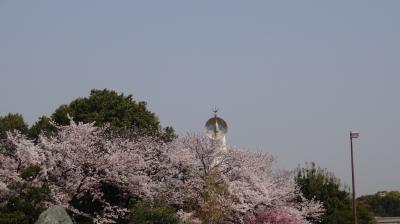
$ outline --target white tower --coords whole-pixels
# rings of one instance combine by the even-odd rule
[[[220,150],[225,152],[227,150],[226,145],[226,134],[228,130],[228,127],[226,122],[221,118],[217,116],[218,109],[214,108],[216,109],[213,109],[214,115],[215,116],[211,118],[206,122],[205,127],[205,133],[212,141],[216,142],[216,144],[220,146]]]

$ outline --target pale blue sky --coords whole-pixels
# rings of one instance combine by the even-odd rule
[[[348,133],[350,129],[361,131],[360,139],[355,142],[356,154],[356,177],[359,194],[374,193],[380,190],[400,190],[400,1],[220,1],[22,1],[0,0],[0,116],[10,112],[20,112],[31,125],[42,114],[48,115],[58,106],[80,96],[87,96],[92,88],[107,88],[133,95],[138,100],[147,100],[150,109],[158,115],[163,125],[171,125],[181,134],[190,131],[202,131],[204,123],[212,114],[211,106],[218,105],[222,117],[229,123],[228,140],[230,144],[269,152],[278,158],[278,168],[291,169],[310,160],[332,171],[347,184],[351,184]]]

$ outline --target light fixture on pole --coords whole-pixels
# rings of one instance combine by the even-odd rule
[[[359,133],[350,131],[350,137],[351,155],[351,159],[352,177],[352,204],[353,222],[355,224],[357,224],[356,209],[356,201],[355,184],[355,178],[354,165],[353,148],[353,139],[355,138],[359,138]]]

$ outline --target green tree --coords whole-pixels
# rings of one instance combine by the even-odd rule
[[[13,191],[13,195],[4,202],[0,202],[0,224],[33,224],[37,219],[41,213],[46,209],[45,202],[49,200],[50,194],[50,190],[47,184],[43,184],[39,185],[34,182],[41,174],[41,168],[36,165],[31,165],[21,171],[20,176],[22,179],[22,181],[17,181],[10,184],[8,188]]]
[[[372,223],[376,223],[375,217],[374,213],[369,210],[368,209],[364,204],[358,203],[357,204],[357,211],[358,223],[363,224]]]
[[[69,124],[69,120],[68,115],[72,117],[74,121],[88,123],[95,122],[96,125],[101,126],[108,124],[115,129],[120,130],[132,130],[141,132],[145,134],[160,134],[166,140],[170,140],[175,137],[173,128],[169,127],[161,129],[160,123],[158,117],[147,109],[146,102],[137,102],[133,100],[132,95],[125,96],[114,91],[105,89],[103,90],[92,89],[89,97],[77,98],[67,105],[62,105],[52,114],[52,118],[57,124],[64,125]]]
[[[28,126],[25,122],[21,114],[15,113],[10,113],[3,117],[0,117],[0,139],[4,139],[8,136],[6,136],[6,132],[9,131],[17,130],[21,132],[22,133],[26,133],[28,130]]]
[[[228,186],[216,170],[210,170],[205,177],[205,182],[203,191],[201,195],[201,202],[199,207],[195,209],[195,213],[197,217],[205,223],[222,224],[228,223],[225,217],[232,211],[233,200],[231,200],[224,198],[228,192]]]
[[[398,191],[388,191],[390,192],[382,191],[384,192],[379,192],[373,195],[367,195],[360,197],[357,199],[359,203],[364,205],[377,216],[384,217],[396,216],[400,216],[400,192]]]
[[[296,181],[306,199],[314,199],[322,202],[326,210],[324,215],[321,220],[315,223],[328,224],[352,224],[352,211],[350,195],[347,189],[343,186],[338,178],[334,176],[334,174],[326,170],[316,166],[315,163],[311,163],[302,168],[300,166],[297,170]],[[362,205],[357,208],[358,214],[358,218],[359,224],[368,224],[375,223],[373,215],[369,212]]]
[[[37,140],[39,135],[42,134],[48,137],[52,136],[53,135],[57,132],[57,128],[55,126],[52,122],[50,118],[45,116],[41,116],[36,123],[29,128],[28,133],[28,137],[32,139]]]
[[[130,223],[135,224],[178,224],[178,219],[176,215],[176,210],[172,207],[166,204],[160,203],[139,202],[132,208],[131,212]]]

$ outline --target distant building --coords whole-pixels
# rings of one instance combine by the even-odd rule
[[[376,193],[378,196],[383,197],[387,195],[387,191],[380,191]]]
[[[376,217],[377,223],[380,224],[400,224],[400,217]]]

